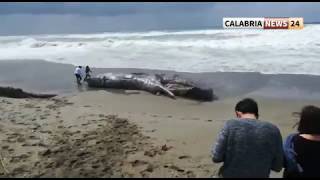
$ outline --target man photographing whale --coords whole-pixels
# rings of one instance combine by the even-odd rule
[[[259,116],[257,103],[253,99],[247,98],[237,103],[235,109],[236,119],[228,120],[219,134],[218,139],[211,151],[212,155],[212,159],[214,163],[224,162],[223,166],[219,169],[219,176],[227,178],[233,177],[238,178],[249,178],[253,177],[260,178],[268,178],[271,170],[280,172],[283,165],[283,158],[282,139],[280,131],[276,126],[268,122],[260,121],[258,120]]]

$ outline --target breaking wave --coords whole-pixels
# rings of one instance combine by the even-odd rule
[[[166,31],[158,31],[134,33],[114,33],[47,35],[21,36],[0,36],[0,59],[6,60],[29,59],[43,59],[49,61],[63,63],[70,63],[76,65],[89,65],[94,67],[115,68],[138,68],[170,70],[188,72],[258,72],[272,74],[280,74],[284,73],[293,74],[309,74],[320,75],[320,37],[318,34],[320,31],[320,25],[306,25],[303,30],[225,30],[221,29],[205,30],[181,31],[172,32]]]

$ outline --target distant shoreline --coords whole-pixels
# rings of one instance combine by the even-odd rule
[[[140,33],[159,32],[172,32],[191,31],[212,30],[224,30],[223,27],[224,26],[206,26],[208,27],[194,28],[176,29],[154,29],[144,30],[122,31],[100,31],[84,32],[80,32],[72,33],[74,32],[56,33],[44,33],[26,34],[21,33],[19,34],[0,34],[0,36],[35,36],[58,35],[68,35],[77,34],[86,35],[95,34],[114,33]],[[320,22],[304,22],[305,25],[319,25],[320,23]]]
[[[90,67],[99,71],[102,70],[108,70],[115,71],[113,70],[120,71],[127,71],[138,72],[142,71],[153,72],[161,73],[162,72],[176,73],[191,74],[213,74],[211,73],[218,74],[223,74],[227,73],[234,74],[257,74],[271,76],[275,76],[279,75],[282,76],[305,76],[316,77],[320,77],[320,75],[316,74],[306,74],[300,73],[302,74],[296,73],[267,73],[259,72],[239,71],[222,71],[202,72],[198,72],[178,71],[161,69],[157,69],[137,68],[129,68],[131,67],[125,68],[117,68],[97,67],[92,66]],[[77,66],[72,64],[66,63],[62,63],[49,61],[40,59],[36,59],[32,60],[30,59],[24,60],[20,59],[14,60],[4,60],[0,59],[0,64],[3,63],[13,63],[17,64],[24,63],[50,63],[58,65],[66,65],[75,67]],[[81,65],[84,66],[86,65]]]

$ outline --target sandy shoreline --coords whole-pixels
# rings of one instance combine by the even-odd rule
[[[193,73],[189,73],[168,71],[139,69],[127,69],[93,68],[93,76],[101,73],[112,72],[117,72],[130,73],[135,72],[158,73],[165,73],[169,75],[177,74],[184,78],[192,81],[203,87],[211,87],[220,99],[241,96],[263,97],[266,98],[296,100],[320,100],[320,86],[318,82],[320,81],[320,76],[306,75],[281,74],[273,75],[256,73],[234,72]],[[77,88],[73,73],[75,66],[68,64],[62,64],[49,62],[41,60],[0,60],[0,86],[12,86],[22,88],[27,91],[46,93],[73,94],[73,93],[87,90],[84,88]]]
[[[1,131],[1,153],[6,168],[10,177],[208,177],[217,172],[220,164],[213,164],[210,159],[210,148],[214,142],[221,127],[226,120],[233,117],[233,108],[237,98],[227,99],[210,103],[200,103],[184,99],[172,100],[142,92],[128,91],[124,94],[101,91],[82,92],[76,95],[64,97],[57,97],[51,100],[19,99],[0,98],[2,115],[0,123]],[[319,102],[280,101],[257,99],[261,109],[261,119],[276,124],[280,129],[283,137],[294,131],[292,127],[295,121],[291,113],[299,110],[305,103],[319,105]],[[102,159],[110,159],[108,152],[119,152],[112,156],[116,158],[110,165]],[[280,177],[281,173],[273,173],[271,177]],[[2,177],[8,176],[2,169]],[[67,160],[62,163],[61,158]],[[104,169],[107,167],[115,167],[110,169]],[[81,151],[85,152],[82,158]],[[67,169],[69,174],[62,170]],[[108,153],[104,154],[103,150]]]
[[[240,75],[236,73],[206,73],[194,76],[186,74],[189,78],[200,79],[209,86],[215,86],[216,93],[222,97],[219,101],[201,103],[194,101],[179,98],[175,100],[138,91],[117,91],[95,90],[88,91],[84,89],[79,92],[74,83],[73,66],[69,65],[62,65],[53,66],[49,63],[44,62],[24,64],[25,69],[19,73],[14,73],[13,69],[21,67],[21,63],[0,62],[0,84],[14,85],[34,92],[59,92],[59,96],[48,100],[28,99],[15,99],[0,97],[0,108],[2,115],[0,120],[1,156],[4,166],[0,168],[1,177],[209,177],[216,173],[221,164],[213,164],[210,158],[210,149],[216,138],[219,131],[226,120],[234,117],[233,107],[237,101],[247,96],[254,97],[259,104],[261,120],[272,122],[279,127],[284,138],[290,133],[296,131],[292,127],[295,122],[292,112],[299,111],[304,105],[311,104],[320,106],[317,92],[319,87],[315,82],[320,77],[306,76],[268,76],[251,73],[244,73]],[[281,173],[272,173],[272,177],[281,177]],[[31,67],[42,67],[38,70],[28,71]],[[103,72],[103,69],[94,69],[95,73]],[[45,68],[52,67],[46,76]],[[36,74],[40,77],[32,78]]]

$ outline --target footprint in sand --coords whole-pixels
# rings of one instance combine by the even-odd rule
[[[15,124],[22,125],[30,125],[30,124],[22,122],[19,122]]]
[[[162,167],[167,168],[180,172],[185,172],[185,170],[175,165],[170,165],[172,164],[168,165],[165,165]]]
[[[143,170],[139,172],[142,177],[144,178],[148,178],[149,174],[153,172],[155,168],[156,167],[151,164],[148,164],[146,168]]]
[[[187,159],[192,158],[190,156],[186,155],[181,155],[183,156],[179,156],[178,159]]]
[[[29,128],[32,129],[34,131],[38,130],[41,126],[39,125],[34,125],[36,126]]]
[[[162,152],[163,151],[167,151],[173,148],[172,146],[167,146],[166,144],[162,146],[161,147]]]
[[[21,115],[20,118],[23,119],[28,116],[26,115]]]
[[[79,130],[78,130],[74,132],[74,134],[78,134],[82,132]]]
[[[104,114],[100,114],[99,113],[98,117],[102,118],[106,116]]]
[[[185,174],[186,174],[188,178],[195,178],[196,176],[193,171],[189,171],[191,170],[185,172]]]
[[[29,143],[25,143],[21,145],[24,147],[29,146],[33,146]]]
[[[153,170],[157,168],[157,166],[150,164],[148,164],[147,168],[144,170],[151,173],[152,171],[153,173]]]
[[[153,157],[157,155],[159,152],[156,150],[154,149],[150,149],[152,150],[148,150],[144,152],[144,155],[149,157]]]
[[[26,139],[21,137],[20,136],[17,140],[17,142],[21,143],[26,141]]]
[[[20,154],[22,155],[14,156],[12,157],[18,159],[20,160],[23,159],[26,159],[30,157],[30,155],[28,154]]]
[[[31,135],[31,136],[28,137],[32,140],[34,140],[41,139],[35,136]]]
[[[34,105],[30,104],[25,104],[24,107],[27,108],[34,108]]]
[[[100,165],[98,164],[90,166],[94,169],[96,169],[100,167]]]
[[[43,133],[52,134],[52,132],[48,130],[42,130],[38,132]]]
[[[149,164],[148,162],[141,160],[136,160],[129,162],[132,166],[133,167],[144,165]]]
[[[144,132],[155,132],[156,130],[157,129],[153,129],[151,130],[147,130]]]
[[[2,145],[2,149],[8,149],[10,147],[8,145],[4,145],[3,147]]]
[[[13,148],[9,148],[11,149],[8,149],[9,153],[13,153],[15,150]]]

